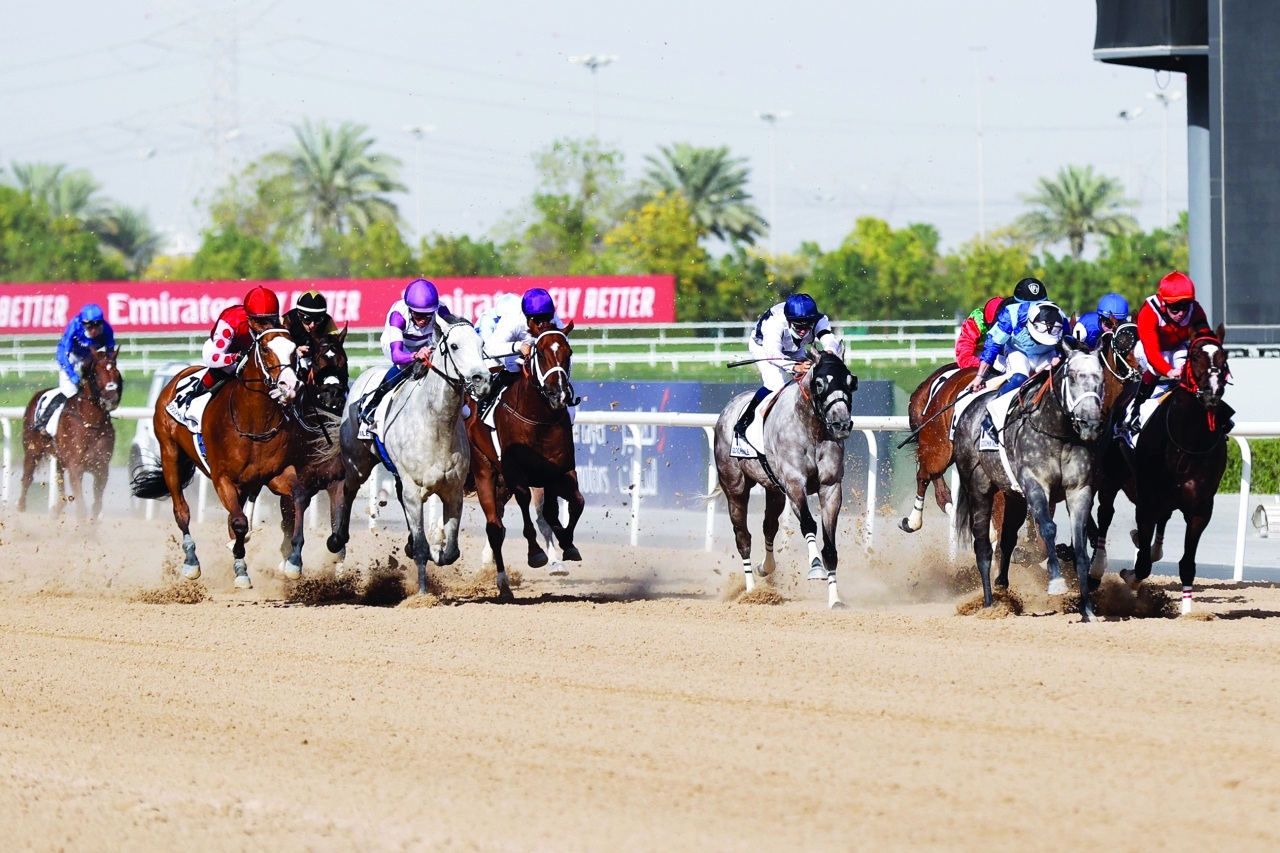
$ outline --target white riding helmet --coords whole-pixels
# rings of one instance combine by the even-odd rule
[[[1048,301],[1033,304],[1028,313],[1027,327],[1030,335],[1036,342],[1044,345],[1055,346],[1060,343],[1064,332],[1065,318],[1060,308],[1053,303]]]

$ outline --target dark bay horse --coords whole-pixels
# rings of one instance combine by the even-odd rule
[[[505,534],[503,516],[506,503],[514,495],[523,516],[523,532],[528,544],[528,564],[535,569],[547,565],[548,557],[541,545],[531,512],[532,489],[543,489],[545,496],[542,513],[567,561],[582,560],[572,538],[585,504],[578,484],[573,433],[568,408],[578,403],[570,380],[571,348],[568,338],[572,325],[564,330],[551,329],[537,337],[521,374],[494,406],[494,431],[482,422],[478,405],[472,402],[472,413],[466,424],[471,447],[471,476],[486,519],[487,540],[498,572],[500,596],[510,599],[502,550]],[[568,525],[559,520],[559,497],[568,503]]]
[[[760,573],[767,575],[773,571],[773,545],[782,511],[790,501],[808,545],[810,563],[809,580],[828,580],[828,607],[843,608],[836,582],[838,560],[836,535],[839,512],[843,500],[844,442],[852,432],[851,403],[858,381],[838,354],[812,353],[813,365],[801,379],[787,384],[778,394],[763,425],[764,463],[758,458],[733,458],[734,425],[754,391],[737,395],[722,412],[715,428],[714,452],[719,481],[718,490],[725,495],[748,591],[754,587],[754,572],[751,561],[751,536],[747,524],[750,490],[757,484],[763,487],[765,495],[764,531],[766,556]],[[806,502],[809,495],[817,493],[822,513],[823,544],[820,554],[816,544],[817,525]]]
[[[95,350],[83,368],[79,392],[65,402],[59,418],[56,437],[52,438],[45,432],[33,428],[38,400],[50,389],[37,392],[26,407],[23,422],[24,467],[18,504],[18,511],[25,511],[27,494],[38,465],[47,455],[56,459],[57,472],[50,485],[51,489],[60,483],[64,471],[70,481],[70,496],[78,506],[77,514],[94,520],[100,516],[116,436],[110,413],[119,406],[123,390],[123,381],[117,366],[118,348],[110,350]],[[94,498],[92,508],[85,507],[82,479],[86,473],[94,477]]]
[[[301,381],[296,407],[300,429],[311,437],[304,445],[304,455],[297,469],[304,496],[302,506],[304,512],[321,489],[329,495],[331,530],[337,530],[342,510],[345,469],[341,453],[331,451],[340,442],[339,430],[350,387],[349,363],[344,345],[348,329],[344,327],[340,333],[322,338],[309,347],[306,356],[299,359],[298,371]],[[291,537],[294,523],[292,500],[281,499],[282,529]]]
[[[1195,558],[1199,541],[1212,516],[1216,492],[1227,462],[1227,434],[1224,427],[1232,412],[1222,400],[1229,374],[1226,351],[1222,344],[1224,329],[1220,324],[1215,335],[1204,334],[1191,341],[1182,379],[1144,425],[1130,458],[1120,439],[1113,440],[1100,468],[1101,480],[1098,498],[1098,542],[1102,550],[1113,518],[1115,496],[1122,488],[1135,506],[1137,526],[1135,567],[1120,574],[1135,590],[1150,574],[1153,560],[1152,539],[1158,531],[1160,536],[1173,511],[1181,511],[1186,522],[1184,552],[1178,566],[1183,587],[1182,613],[1190,613],[1196,569]],[[1116,406],[1111,419],[1114,425],[1124,421],[1125,406]]]
[[[242,508],[265,487],[291,502],[295,521],[300,522],[303,490],[296,466],[301,460],[308,436],[300,429],[296,415],[289,409],[301,384],[294,367],[295,345],[284,329],[271,329],[256,337],[236,375],[208,403],[204,413],[201,436],[204,453],[197,447],[197,437],[164,411],[175,395],[179,381],[199,368],[184,370],[166,385],[158,398],[153,422],[161,460],[161,469],[143,468],[134,477],[131,488],[135,497],[156,499],[168,496],[173,499],[175,521],[183,533],[182,547],[185,553],[183,577],[194,580],[200,577],[200,565],[189,529],[191,511],[182,491],[199,468],[208,476],[229,515],[228,524],[233,543],[235,586],[241,589],[251,588],[244,545],[250,524]],[[304,524],[295,523],[292,530],[291,551],[285,561],[285,576],[292,580],[301,577]],[[338,453],[336,442],[330,452]]]
[[[1009,564],[1023,520],[1029,507],[1046,547],[1050,574],[1049,595],[1061,595],[1067,592],[1055,548],[1056,528],[1052,514],[1053,503],[1067,501],[1073,526],[1074,561],[1081,591],[1090,588],[1087,526],[1094,493],[1093,480],[1097,441],[1105,425],[1102,414],[1103,370],[1098,354],[1076,351],[1073,339],[1063,339],[1068,352],[1062,364],[1025,383],[1002,435],[1008,458],[1007,469],[999,451],[979,451],[979,437],[989,391],[962,413],[955,431],[955,461],[962,482],[956,508],[957,529],[972,536],[986,608],[993,602],[990,572],[993,551],[989,532],[993,499],[998,491],[1005,493],[1006,509],[1000,532],[1001,561],[996,586],[1007,587]],[[1088,594],[1080,594],[1080,612],[1084,622],[1094,619]]]

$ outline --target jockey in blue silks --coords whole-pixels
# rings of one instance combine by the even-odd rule
[[[106,321],[102,309],[96,304],[91,303],[83,306],[78,315],[69,322],[58,344],[56,357],[59,368],[59,382],[58,393],[39,415],[33,426],[37,431],[43,429],[60,406],[77,393],[82,378],[81,372],[90,360],[95,350],[110,350],[115,348],[114,331]]]
[[[1108,331],[1114,332],[1119,325],[1130,321],[1129,305],[1124,297],[1116,293],[1109,293],[1100,298],[1096,311],[1087,313],[1080,317],[1073,328],[1072,333],[1075,338],[1091,348],[1096,347],[1101,335]]]
[[[1017,391],[1033,374],[1056,364],[1065,319],[1059,307],[1048,301],[1045,285],[1035,278],[1025,278],[1015,287],[1015,301],[1003,309],[996,324],[989,332],[976,377],[969,386],[970,391],[976,393],[982,389],[991,366],[1001,353],[1005,353],[1007,378],[995,398],[988,403],[988,413],[983,425],[990,435],[1003,426]]]

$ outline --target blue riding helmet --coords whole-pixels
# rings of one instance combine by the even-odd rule
[[[1114,320],[1123,322],[1129,320],[1130,310],[1128,302],[1122,295],[1113,292],[1107,294],[1100,298],[1097,307],[1097,312],[1100,317],[1107,317]]]
[[[789,323],[803,322],[816,323],[821,316],[815,301],[810,295],[802,293],[796,293],[787,297],[784,306],[784,315]]]
[[[532,288],[525,292],[521,301],[522,312],[527,317],[554,314],[555,308],[552,298],[546,290],[541,288]]]
[[[90,303],[83,306],[79,313],[79,318],[82,323],[100,323],[105,321],[104,313],[100,306],[94,303]]]

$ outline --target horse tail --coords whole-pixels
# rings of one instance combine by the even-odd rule
[[[319,421],[319,434],[308,439],[309,449],[308,457],[319,465],[331,461],[340,455],[341,451],[340,432],[344,417],[342,413],[335,413],[322,409],[317,408],[314,413]]]
[[[130,485],[132,495],[138,498],[160,500],[171,497],[162,467],[143,464],[132,477]],[[196,471],[195,462],[185,455],[179,454],[178,463],[181,487],[185,489],[193,479]]]
[[[955,505],[954,520],[957,545],[961,547],[972,545],[972,525],[973,503],[970,497],[966,481],[961,477],[955,497]]]
[[[718,482],[715,489],[707,494],[699,494],[693,496],[693,501],[703,508],[716,501],[719,497],[723,496],[723,489]]]

